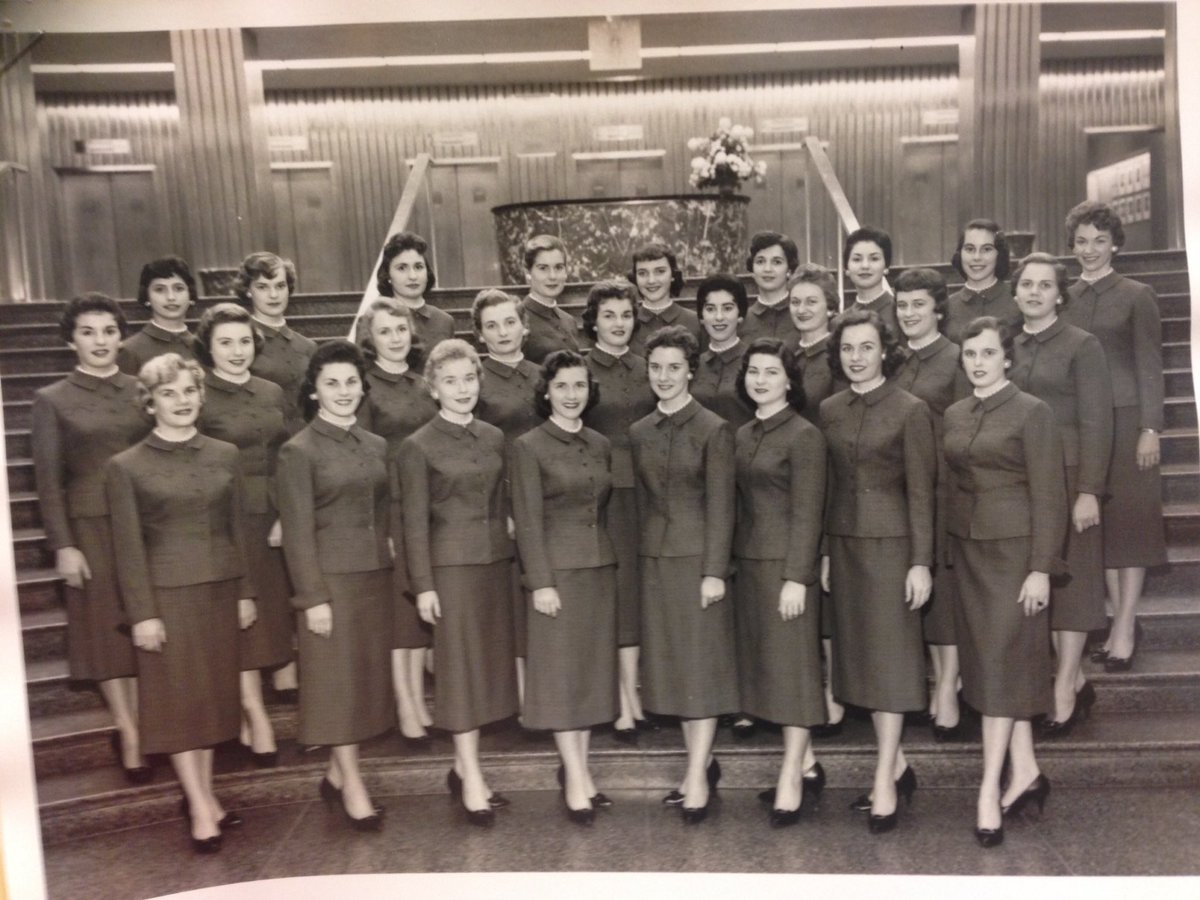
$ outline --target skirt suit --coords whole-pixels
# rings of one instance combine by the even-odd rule
[[[500,429],[505,438],[505,454],[509,453],[516,438],[539,425],[542,420],[535,412],[533,403],[534,391],[540,375],[540,367],[527,359],[521,360],[515,367],[484,356],[481,360],[483,369],[479,401],[474,413],[479,419]],[[513,610],[514,654],[520,658],[526,657],[527,624],[526,620],[527,602],[522,585],[518,559],[513,558],[510,581]]]
[[[538,367],[549,353],[559,349],[581,350],[580,340],[581,322],[557,305],[552,307],[529,295],[522,302],[526,315],[527,334],[523,346],[524,356]]]
[[[82,552],[92,573],[80,589],[64,586],[67,609],[67,647],[71,679],[100,681],[136,675],[135,651],[127,629],[118,587],[108,501],[105,489],[104,466],[112,456],[141,440],[151,430],[149,421],[139,408],[136,378],[119,372],[108,378],[99,378],[75,369],[62,380],[36,392],[32,406],[32,449],[39,506],[49,550],[74,547]]]
[[[369,369],[366,378],[371,389],[359,408],[358,421],[363,428],[384,438],[388,446],[389,472],[394,475],[397,471],[391,464],[398,454],[401,442],[437,414],[438,408],[421,376],[410,369],[402,374],[387,372],[376,364]],[[399,649],[425,648],[432,645],[432,631],[430,626],[420,619],[408,581],[406,556],[403,546],[403,530],[398,528],[392,535],[395,557],[396,577],[404,595],[395,608],[393,647]],[[400,487],[397,481],[392,486],[393,493],[398,499]]]
[[[1014,363],[1008,376],[1018,388],[1046,402],[1053,412],[1064,454],[1068,507],[1072,506],[1078,493],[1090,493],[1101,499],[1104,495],[1112,445],[1112,397],[1111,382],[1103,351],[1096,337],[1059,319],[1038,334],[1021,333],[1014,339]],[[1064,538],[1068,574],[1052,583],[1051,629],[1084,632],[1105,627],[1106,622],[1102,527],[1092,527],[1079,534],[1069,522]]]
[[[401,600],[387,540],[399,513],[389,491],[385,440],[354,425],[347,430],[316,415],[307,427],[284,444],[278,458],[277,483],[286,564],[294,587],[299,673],[299,742],[309,745],[352,745],[386,731],[397,723],[390,675],[394,609]],[[303,610],[326,603],[332,607],[332,630],[328,637],[317,636],[308,629]]]
[[[738,333],[747,345],[757,338],[764,337],[779,339],[786,344],[798,339],[799,331],[791,317],[789,300],[785,299],[771,307],[759,300],[751,304]]]
[[[591,348],[585,360],[599,391],[599,400],[585,415],[585,424],[610,440],[612,454],[612,488],[607,511],[607,527],[617,560],[618,605],[617,610],[617,646],[636,646],[640,644],[640,615],[637,540],[637,515],[629,429],[632,424],[654,410],[655,398],[648,385],[646,360],[630,351],[617,358],[598,348]]]
[[[955,645],[953,605],[955,601],[956,582],[948,567],[950,562],[948,542],[944,531],[945,523],[944,497],[945,463],[941,447],[942,420],[945,410],[954,402],[970,393],[970,385],[960,364],[960,346],[939,334],[931,343],[917,350],[911,350],[893,379],[900,388],[925,401],[931,410],[937,449],[937,501],[934,581],[932,596],[921,610],[924,639],[930,644]]]
[[[728,422],[693,400],[669,416],[657,409],[630,428],[639,528],[639,565],[642,605],[643,704],[653,712],[691,718],[707,718],[739,710],[732,592],[702,610],[700,588],[703,577],[728,578],[735,506],[734,438]]]
[[[828,446],[829,468],[825,526],[830,573],[835,649],[831,688],[837,700],[878,711],[899,712],[923,709],[926,702],[925,661],[920,612],[908,609],[903,596],[908,569],[915,565],[932,566],[934,546],[936,456],[932,419],[927,404],[888,381],[865,395],[846,389],[821,404],[822,429]]]
[[[138,333],[124,340],[118,352],[117,363],[121,371],[136,377],[146,361],[172,351],[187,361],[195,358],[193,347],[194,335],[189,331],[174,332],[162,328],[152,322],[147,322]]]
[[[531,729],[574,730],[613,720],[617,715],[617,559],[607,529],[607,508],[612,485],[610,444],[608,439],[586,426],[573,434],[548,421],[517,439],[513,448],[513,511],[526,588],[532,591],[553,586],[558,591],[561,607],[555,617],[528,609],[528,648],[523,724]]]
[[[254,327],[264,338],[262,350],[257,353],[251,367],[252,374],[278,385],[283,390],[285,422],[289,436],[296,434],[305,426],[300,397],[300,389],[306,372],[308,361],[317,347],[313,340],[296,332],[286,325],[272,327],[255,318]]]
[[[629,344],[630,351],[644,359],[646,355],[645,349],[647,341],[659,329],[672,325],[683,325],[696,339],[701,348],[707,347],[707,335],[702,326],[696,313],[684,307],[677,301],[673,301],[661,311],[652,311],[643,304],[639,304],[636,315],[638,324]]]
[[[257,617],[253,626],[239,632],[239,657],[242,671],[286,665],[293,657],[293,614],[290,602],[291,591],[281,548],[268,546],[268,533],[279,518],[273,489],[278,450],[288,438],[284,417],[284,395],[277,384],[253,376],[244,384],[235,384],[210,371],[205,378],[205,400],[197,425],[205,435],[237,445],[245,493],[244,508],[247,542],[244,549],[248,564],[254,573],[257,590]]]
[[[453,316],[444,310],[433,306],[427,302],[423,302],[419,307],[409,307],[412,313],[414,328],[414,335],[418,339],[426,354],[437,344],[443,340],[455,337],[455,324]]]
[[[1012,286],[1006,281],[998,280],[992,286],[980,292],[964,287],[949,296],[946,319],[942,329],[944,334],[951,342],[961,345],[963,334],[970,323],[978,317],[993,316],[1006,325],[1020,324],[1022,316],[1013,296]]]
[[[742,359],[749,345],[746,340],[740,340],[734,346],[720,352],[709,350],[702,352],[691,386],[692,396],[703,406],[727,421],[733,430],[753,419],[754,411],[739,398],[736,392],[736,382],[742,363]]]
[[[970,396],[947,409],[944,424],[944,442],[949,476],[948,524],[959,596],[955,609],[963,692],[967,704],[987,716],[1025,719],[1053,710],[1048,609],[1027,616],[1017,600],[1025,578],[1033,570],[1053,575],[1062,570],[1060,555],[1068,518],[1059,433],[1048,405],[1010,384],[983,400]]]
[[[120,547],[116,570],[128,619],[132,625],[154,618],[162,619],[167,637],[159,652],[137,650],[140,742],[144,753],[175,753],[208,747],[236,737],[241,723],[238,600],[257,594],[246,556],[247,530],[243,510],[244,492],[237,446],[198,433],[184,442],[167,441],[152,432],[140,443],[112,457],[106,469],[106,488],[111,509],[114,546]]]
[[[1162,333],[1157,298],[1151,287],[1113,272],[1091,284],[1080,280],[1069,287],[1070,300],[1061,314],[1065,321],[1095,335],[1101,343],[1112,381],[1114,428],[1107,496],[1102,509],[1105,568],[1150,567],[1167,563],[1165,540],[1160,466],[1143,471],[1136,465],[1136,445],[1141,429],[1163,429],[1163,396]]]
[[[451,423],[439,414],[403,441],[394,464],[401,487],[405,545],[412,593],[437,590],[441,616],[432,630],[438,670],[434,683],[434,724],[451,732],[466,732],[515,714],[518,708],[515,676],[511,592],[513,544],[507,533],[508,502],[505,441],[499,429],[475,418],[466,426]]]
[[[826,450],[823,435],[789,406],[770,417],[742,425],[735,437],[737,508],[733,548],[737,598],[735,612],[740,708],[747,714],[780,724],[805,727],[826,722],[820,649],[819,558],[825,491]],[[785,623],[779,613],[779,592],[786,579],[807,586],[805,609],[800,616]]]
[[[886,291],[869,303],[865,303],[855,300],[853,305],[847,304],[847,308],[864,309],[876,312],[890,328],[892,333],[897,339],[901,339],[902,333],[899,328],[895,305],[895,296],[891,291]]]

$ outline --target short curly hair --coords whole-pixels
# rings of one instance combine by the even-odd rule
[[[838,313],[840,300],[834,273],[825,267],[812,263],[806,263],[796,268],[787,282],[787,287],[789,298],[793,288],[801,284],[812,284],[818,287],[825,297],[827,308],[832,315]]]
[[[700,353],[699,343],[696,338],[685,326],[677,325],[670,325],[658,329],[650,337],[646,345],[645,358],[649,361],[654,350],[661,348],[670,348],[679,349],[683,354],[687,362],[690,372],[694,373],[698,369]]]
[[[438,342],[430,352],[424,368],[424,377],[427,385],[433,387],[439,369],[448,363],[461,359],[466,359],[471,361],[477,374],[482,373],[482,365],[478,353],[467,341],[457,338],[449,338]]]
[[[753,272],[753,264],[755,256],[760,252],[778,244],[783,251],[786,259],[788,271],[792,272],[799,264],[799,256],[797,244],[789,237],[779,232],[767,230],[758,232],[751,236],[746,263],[747,271]]]
[[[967,340],[977,337],[985,331],[991,330],[996,332],[999,336],[1005,360],[1011,364],[1014,360],[1014,339],[1019,327],[1007,325],[997,318],[992,316],[982,316],[974,319],[968,324],[962,335],[962,346]]]
[[[847,328],[857,325],[872,325],[879,335],[883,351],[882,374],[886,377],[891,377],[903,363],[905,356],[898,339],[890,327],[876,311],[859,307],[849,309],[838,316],[834,321],[831,328],[831,336],[827,347],[829,365],[834,377],[846,381],[850,381],[842,366],[840,356],[840,347],[843,333]]]
[[[366,378],[366,365],[364,357],[359,347],[345,339],[336,339],[320,344],[309,360],[304,378],[299,389],[299,398],[305,420],[310,422],[316,415],[320,405],[313,396],[321,370],[327,365],[341,363],[353,364],[358,371],[362,385],[363,403],[370,391],[370,385]]]
[[[1016,287],[1026,267],[1031,264],[1043,264],[1051,266],[1054,272],[1060,301],[1059,310],[1064,309],[1070,301],[1070,295],[1068,289],[1070,280],[1067,268],[1055,257],[1049,254],[1041,252],[1034,252],[1022,259],[1013,272],[1012,284],[1015,296]]]
[[[948,288],[944,277],[934,269],[922,267],[904,270],[891,285],[897,298],[900,292],[926,291],[934,301],[934,308],[939,332],[943,331],[949,315],[948,298]]]
[[[1121,218],[1108,204],[1090,200],[1079,203],[1068,212],[1065,221],[1068,252],[1072,252],[1077,229],[1082,225],[1091,225],[1100,231],[1107,231],[1112,237],[1114,248],[1114,254],[1122,248],[1126,239]]]
[[[1004,279],[1008,277],[1011,267],[1011,254],[1006,235],[997,222],[986,218],[977,218],[969,221],[960,232],[955,251],[952,255],[951,262],[954,268],[965,278],[967,277],[962,258],[962,251],[965,243],[967,231],[974,229],[989,231],[993,236],[993,244],[997,252],[997,260],[994,274],[997,279]]]
[[[137,390],[139,406],[148,414],[152,415],[153,391],[161,385],[174,381],[182,371],[186,371],[192,375],[194,383],[199,389],[199,399],[202,406],[204,401],[204,370],[196,361],[184,358],[177,353],[169,352],[152,358],[143,364],[138,374],[138,385]]]
[[[568,258],[567,249],[563,241],[556,236],[545,234],[539,234],[528,239],[523,246],[523,260],[525,269],[530,270],[534,265],[539,253],[556,250],[563,254],[565,263]]]
[[[885,268],[891,267],[893,249],[891,236],[884,230],[871,226],[862,226],[847,235],[843,245],[843,266],[848,267],[850,256],[855,245],[862,242],[873,243],[880,247],[884,257]]]
[[[588,388],[588,399],[583,412],[585,414],[596,406],[600,398],[600,390],[582,355],[576,351],[568,349],[552,351],[541,364],[539,376],[533,391],[533,402],[535,411],[541,418],[548,419],[553,411],[548,396],[549,387],[557,373],[565,368],[582,367],[586,373]]]
[[[745,380],[751,357],[756,354],[773,356],[779,358],[789,382],[786,398],[787,403],[797,412],[802,412],[805,408],[807,400],[803,385],[803,375],[793,350],[778,338],[760,337],[753,340],[742,357],[735,387],[736,395],[750,408],[755,408],[757,404],[750,395],[745,386]]]
[[[426,266],[427,276],[426,291],[432,291],[436,286],[437,280],[427,242],[423,237],[412,232],[402,231],[391,236],[387,241],[382,252],[381,261],[376,273],[376,285],[379,295],[386,297],[395,297],[394,290],[391,284],[389,270],[393,260],[407,250],[413,250],[420,254]]]
[[[65,306],[59,325],[59,333],[65,342],[71,343],[78,318],[86,313],[107,313],[113,317],[122,339],[128,336],[129,328],[123,312],[116,300],[101,292],[88,292],[70,299]]]
[[[263,335],[254,324],[249,312],[240,305],[230,302],[221,302],[207,309],[200,318],[195,334],[193,349],[198,361],[206,367],[212,369],[215,364],[211,351],[211,343],[216,327],[222,324],[243,324],[249,327],[252,334],[255,358],[261,353],[265,342]]]
[[[637,267],[639,263],[655,261],[659,259],[666,259],[671,270],[671,280],[669,290],[669,296],[674,299],[681,294],[684,283],[684,275],[679,265],[676,254],[663,242],[652,242],[644,245],[634,252],[630,271],[627,277],[631,284],[637,285]]]
[[[372,301],[355,321],[355,341],[361,349],[367,362],[372,364],[378,357],[371,331],[376,316],[380,313],[385,313],[408,321],[410,332],[410,345],[406,361],[411,369],[420,369],[424,353],[424,346],[419,336],[413,311],[408,307],[394,298],[380,297]]]
[[[150,261],[143,266],[140,273],[137,298],[139,305],[149,308],[149,286],[154,279],[168,279],[177,276],[183,280],[188,289],[190,301],[194,303],[198,297],[196,281],[186,261],[177,256],[167,256]]]
[[[502,290],[495,288],[485,288],[478,293],[474,299],[471,308],[471,316],[474,333],[479,340],[483,340],[483,331],[482,314],[484,310],[507,303],[513,303],[522,324],[527,326],[527,313],[523,302],[518,298]]]
[[[235,294],[241,302],[249,308],[252,302],[250,296],[250,285],[259,278],[271,278],[281,271],[285,276],[289,297],[295,290],[297,278],[295,264],[290,260],[267,251],[260,251],[247,255],[240,265],[234,285]]]
[[[731,294],[737,307],[739,317],[745,317],[749,308],[749,302],[746,288],[736,276],[726,273],[717,273],[704,279],[697,288],[696,305],[696,312],[703,320],[703,309],[709,294],[718,291],[724,291]]]
[[[581,317],[584,332],[594,341],[597,337],[596,324],[601,305],[605,300],[616,299],[625,299],[629,301],[631,309],[634,313],[632,333],[636,331],[639,324],[636,316],[637,306],[637,291],[633,284],[623,278],[615,278],[597,282],[589,291],[586,306]]]

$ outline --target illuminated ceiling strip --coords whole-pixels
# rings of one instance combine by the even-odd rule
[[[1040,34],[1040,42],[1045,43],[1067,43],[1120,40],[1164,40],[1166,36],[1166,30],[1147,29],[1143,30],[1072,32],[1048,32]]]
[[[151,73],[173,73],[175,68],[172,62],[159,62],[157,63],[98,63],[76,64],[33,64],[31,68],[34,74],[128,74]]]

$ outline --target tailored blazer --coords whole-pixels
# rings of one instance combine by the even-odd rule
[[[786,298],[773,306],[768,306],[758,299],[751,305],[739,329],[739,333],[744,343],[748,344],[756,338],[763,337],[775,338],[787,342],[797,338],[799,332],[791,317],[789,300]]]
[[[895,306],[895,295],[890,291],[886,291],[870,303],[862,303],[857,300],[852,304],[846,304],[846,309],[864,309],[876,312],[891,329],[893,336],[898,340],[902,340],[903,334],[899,327]]]
[[[1066,568],[1060,557],[1069,520],[1060,442],[1050,406],[1010,384],[983,400],[971,396],[952,405],[945,415],[944,445],[950,476],[947,531],[959,539],[992,540],[1020,537],[1030,537],[1029,570],[1050,574],[1062,573]]]
[[[530,590],[556,586],[554,571],[593,568],[616,564],[616,557],[607,528],[606,509],[612,486],[610,442],[603,436],[586,426],[574,435],[548,421],[516,439],[512,449],[512,504],[525,587]]]
[[[829,467],[825,530],[828,535],[871,538],[909,537],[911,565],[933,565],[936,451],[932,418],[927,404],[888,381],[864,395],[848,389],[826,399],[820,406],[822,429],[828,445]]]
[[[411,369],[401,374],[387,372],[374,363],[368,370],[366,379],[371,389],[362,402],[357,414],[358,424],[369,431],[387,439],[389,460],[397,453],[401,442],[437,414],[438,408],[422,376]]]
[[[243,553],[247,538],[243,508],[244,491],[236,446],[198,433],[185,442],[169,442],[151,432],[144,440],[114,456],[106,466],[106,485],[110,508],[114,546],[118,548],[117,571],[122,600],[132,624],[161,616],[154,589],[238,579],[240,598],[255,597],[256,590]]]
[[[638,324],[629,344],[630,351],[644,358],[646,354],[645,347],[650,337],[661,328],[673,325],[681,325],[693,334],[702,350],[707,344],[707,336],[696,313],[684,307],[674,300],[667,307],[657,312],[649,310],[644,304],[639,304],[636,315]]]
[[[109,516],[109,505],[105,481],[105,465],[111,457],[141,440],[151,430],[151,422],[138,405],[137,379],[119,372],[109,378],[98,378],[74,369],[63,379],[36,392],[32,406],[32,451],[38,498],[47,543],[51,551],[78,545],[71,521],[75,519]]]
[[[653,411],[656,401],[648,382],[646,360],[630,351],[617,358],[595,346],[587,353],[585,360],[599,391],[599,400],[584,416],[585,424],[610,440],[612,459],[611,468],[613,486],[619,488],[633,488],[634,480],[629,432],[631,425]]]
[[[521,360],[515,367],[484,356],[480,360],[483,370],[479,398],[475,411],[476,417],[500,429],[509,445],[518,436],[539,425],[542,420],[534,408],[534,391],[540,375],[540,367],[527,359]]]
[[[317,346],[313,340],[296,332],[285,324],[275,329],[254,318],[253,325],[264,338],[263,349],[256,354],[250,369],[252,374],[278,385],[283,390],[285,422],[290,436],[294,435],[305,426],[300,393],[308,362]]]
[[[274,477],[278,450],[289,437],[284,417],[285,399],[282,389],[275,383],[253,376],[244,384],[235,384],[209,371],[205,379],[205,399],[197,425],[205,435],[237,445],[245,495],[243,510],[248,515],[270,514],[276,509]]]
[[[656,410],[633,425],[630,430],[635,480],[635,497],[639,520],[639,555],[650,557],[701,557],[701,575],[723,578],[728,576],[735,510],[735,471],[733,431],[727,422],[692,399],[688,404],[670,416]]]
[[[1151,287],[1113,272],[1093,284],[1079,280],[1069,287],[1070,300],[1061,313],[1062,319],[1095,335],[1100,341],[1112,379],[1113,405],[1117,407],[1136,406],[1140,411],[1139,427],[1161,431],[1164,419],[1163,400],[1164,396],[1161,323],[1156,295]]]
[[[938,420],[952,403],[970,393],[971,386],[960,364],[960,347],[942,335],[938,335],[931,343],[917,350],[906,348],[906,358],[892,380],[902,389],[924,400],[932,412]]]
[[[291,438],[279,451],[276,479],[286,563],[296,592],[291,602],[296,609],[305,609],[335,600],[324,575],[367,572],[393,568],[388,538],[399,514],[390,494],[386,461],[386,440],[355,425],[346,430],[316,415],[303,431]]]
[[[819,556],[826,485],[826,444],[821,432],[789,406],[764,420],[756,418],[739,429],[735,437],[737,507],[733,554],[735,558],[784,560],[783,578],[806,585],[816,584],[819,576]]]
[[[529,295],[522,301],[528,330],[523,346],[523,352],[526,358],[539,366],[548,354],[559,349],[580,350],[581,323],[573,316],[557,306],[550,307]]]
[[[189,331],[176,332],[168,331],[151,322],[147,322],[139,332],[123,341],[117,355],[117,364],[121,371],[134,376],[138,375],[142,366],[151,359],[169,352],[177,353],[186,360],[194,359],[194,335]]]
[[[401,492],[405,550],[413,594],[434,590],[433,568],[444,566],[481,565],[513,557],[513,544],[507,533],[509,502],[505,485],[507,472],[504,436],[499,429],[474,417],[467,426],[452,424],[439,414],[403,441],[395,461]]]
[[[1058,428],[1066,467],[1078,467],[1078,492],[1102,496],[1105,491],[1112,447],[1114,422],[1111,381],[1103,350],[1098,339],[1084,330],[1067,324],[1061,316],[1052,325],[1035,335],[1023,331],[1014,339],[1014,362],[1008,376],[1019,389],[1049,404]]]
[[[992,286],[980,292],[964,287],[949,296],[947,306],[947,317],[943,325],[943,333],[951,342],[961,345],[963,333],[974,319],[983,316],[993,316],[1006,325],[1016,325],[1022,321],[1022,316],[1013,296],[1012,286],[1006,281],[998,280]]]
[[[819,425],[819,413],[820,403],[832,394],[849,387],[849,383],[840,375],[835,375],[828,362],[828,345],[831,335],[826,336],[806,347],[800,345],[798,338],[790,344],[798,367],[801,373],[806,405],[800,414],[813,425]]]
[[[744,355],[749,345],[746,340],[740,340],[732,347],[719,352],[710,349],[702,352],[691,385],[692,396],[703,406],[725,419],[734,430],[749,421],[755,412],[736,395],[736,383]]]
[[[433,306],[426,301],[419,307],[409,307],[413,317],[414,331],[415,335],[420,341],[426,354],[440,341],[454,337],[455,333],[455,323],[452,315],[441,309]]]

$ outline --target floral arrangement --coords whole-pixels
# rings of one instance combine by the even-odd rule
[[[697,137],[689,139],[687,145],[689,150],[700,155],[692,157],[689,183],[696,188],[717,187],[723,191],[733,191],[752,176],[759,185],[763,183],[767,164],[761,161],[756,163],[750,158],[746,144],[753,136],[753,129],[745,126],[733,124],[729,117],[722,117],[719,121],[715,132],[709,138]]]

